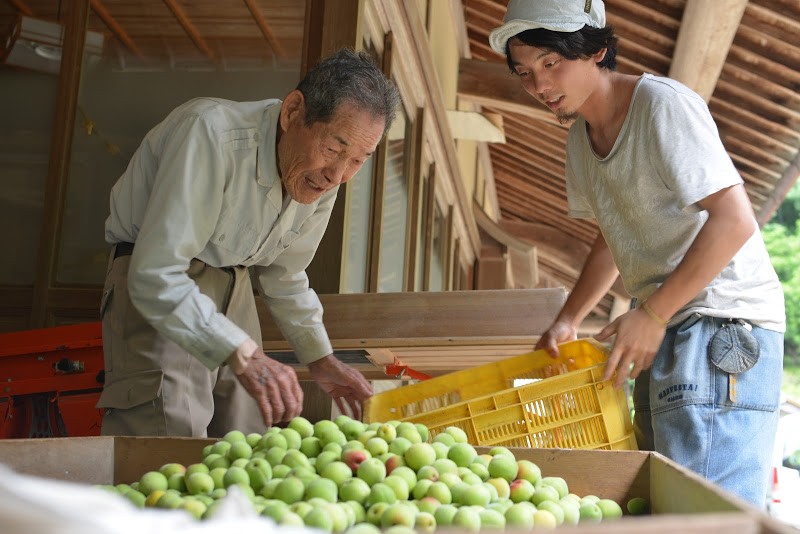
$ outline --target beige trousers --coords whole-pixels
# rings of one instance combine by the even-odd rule
[[[121,256],[115,259],[113,249],[107,273],[101,306],[105,375],[105,385],[97,407],[105,409],[101,432],[105,435],[220,437],[230,430],[240,430],[246,433],[266,431],[257,405],[236,378],[231,368],[226,365],[211,371],[190,354],[155,330],[132,305],[127,288],[127,278],[130,256]],[[215,302],[219,310],[257,341],[262,339],[251,282],[246,268],[213,268],[198,260],[192,260],[188,273],[201,291]]]

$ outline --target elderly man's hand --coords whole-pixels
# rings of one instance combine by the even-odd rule
[[[276,361],[266,356],[262,350],[258,349],[252,357],[244,371],[236,377],[255,400],[261,410],[264,423],[269,427],[276,423],[289,420],[301,414],[303,406],[303,393],[293,368]]]
[[[343,363],[331,354],[308,365],[310,375],[319,385],[326,392],[334,399],[341,413],[346,414],[343,399],[347,402],[351,410],[353,418],[360,420],[363,412],[363,402],[374,393],[370,384],[359,371],[348,365]]]

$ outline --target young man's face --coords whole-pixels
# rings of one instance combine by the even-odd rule
[[[378,118],[350,103],[341,104],[329,123],[318,122],[308,126],[304,125],[305,109],[302,93],[293,90],[285,99],[280,118],[281,135],[278,145],[278,165],[283,186],[295,201],[305,204],[313,203],[325,193],[351,179],[375,150],[384,132],[384,118]]]
[[[536,47],[525,44],[517,38],[511,38],[509,42],[509,53],[515,72],[519,76],[525,91],[552,110],[562,123],[575,119],[594,89],[600,70],[595,64],[605,56],[605,49],[588,59],[569,60],[549,49]]]

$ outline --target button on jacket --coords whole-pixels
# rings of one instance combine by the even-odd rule
[[[107,243],[135,242],[128,282],[131,301],[157,330],[214,369],[249,338],[244,331],[227,319],[187,276],[187,268],[194,257],[213,267],[240,266],[252,267],[257,288],[264,297],[271,314],[302,363],[306,364],[333,352],[322,319],[322,307],[316,293],[310,288],[305,270],[312,259],[327,226],[338,188],[324,194],[317,202],[305,205],[283,197],[276,159],[276,133],[281,101],[235,102],[213,98],[197,98],[179,107],[148,133],[111,193],[110,212],[104,229]]]

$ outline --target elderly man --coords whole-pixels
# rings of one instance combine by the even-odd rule
[[[489,34],[492,48],[503,55],[526,91],[564,122],[572,121],[567,141],[566,184],[570,217],[596,219],[600,230],[577,283],[555,321],[536,346],[557,354],[557,344],[575,338],[579,324],[609,289],[618,274],[639,305],[612,322],[597,337],[602,340],[614,337],[606,372],[620,386],[628,377],[635,378],[635,428],[640,447],[660,452],[757,505],[763,507],[778,415],[785,321],[782,289],[763,244],[742,180],[726,152],[705,101],[688,88],[672,79],[648,75],[628,75],[615,72],[616,41],[613,29],[605,25],[605,9],[602,0],[510,0],[503,26]]]
[[[371,386],[358,371],[336,359],[322,321],[322,306],[305,273],[323,236],[340,185],[351,179],[373,152],[392,121],[399,102],[398,90],[366,54],[344,49],[318,63],[282,101],[234,102],[216,98],[197,98],[178,107],[148,133],[110,194],[110,211],[105,230],[106,240],[113,245],[101,304],[106,381],[98,406],[105,409],[102,432],[108,435],[152,435],[221,436],[228,431],[261,432],[268,426],[301,414],[303,395],[293,369],[268,357],[261,349],[261,335],[250,275],[274,319],[313,379],[345,410],[345,402],[357,418],[364,400],[372,394]]]

